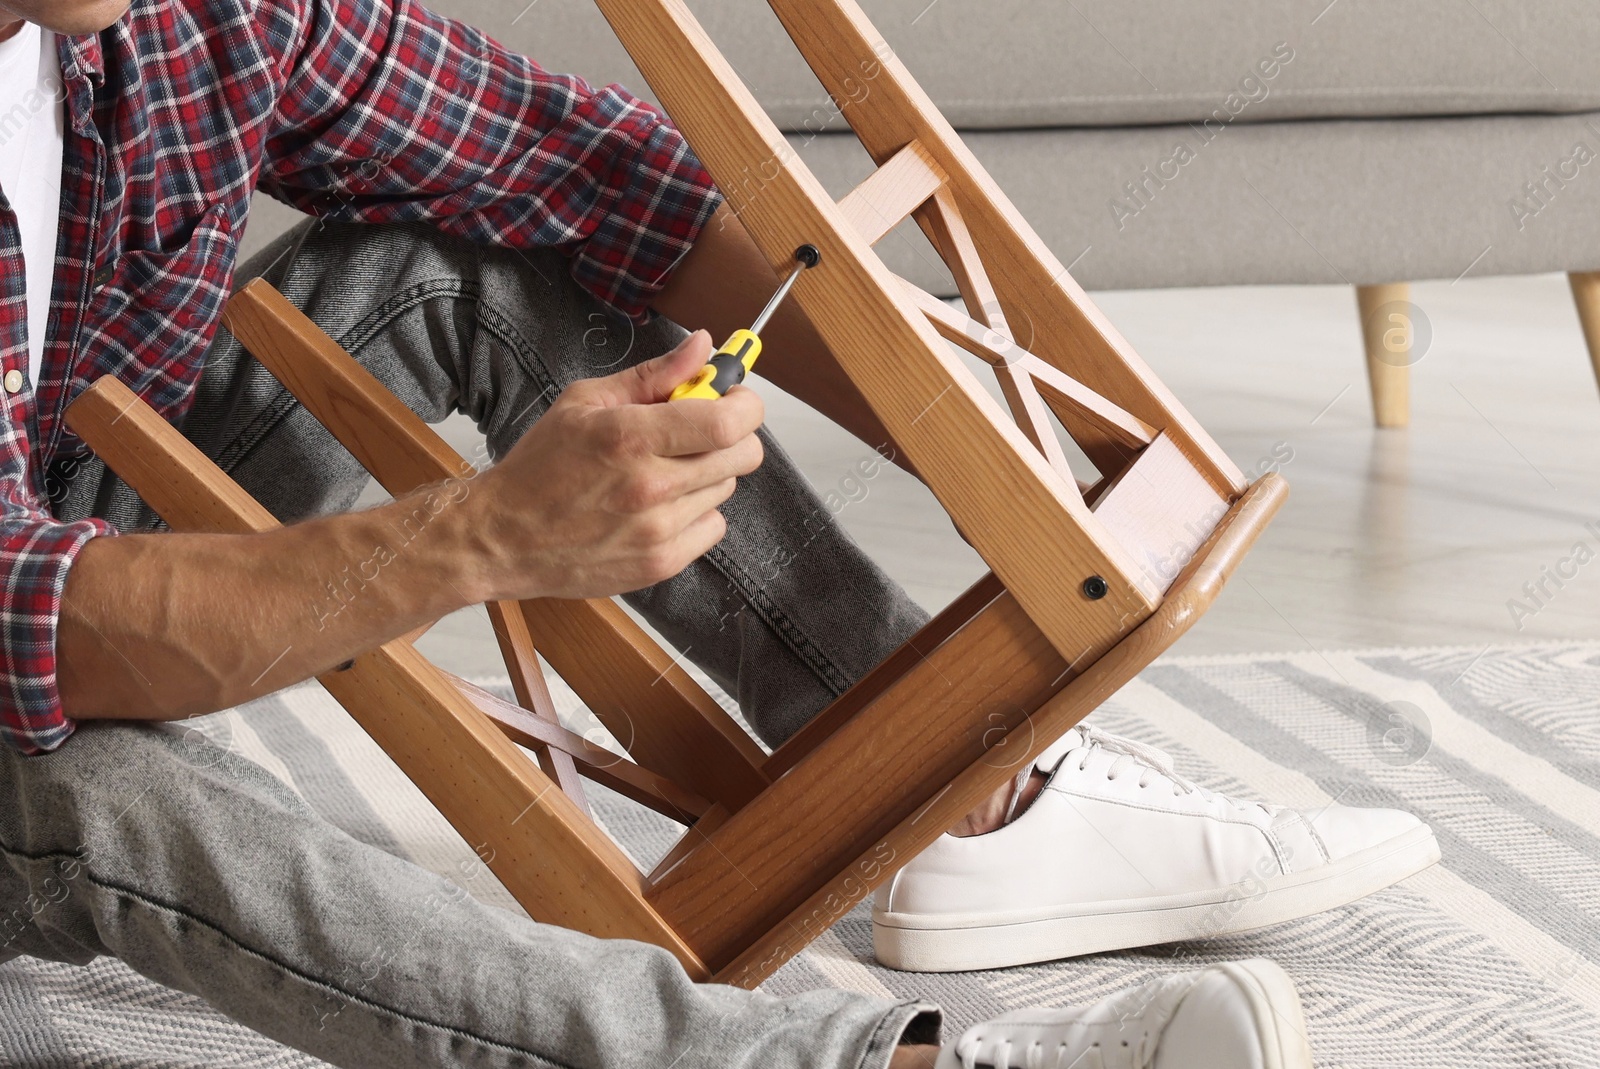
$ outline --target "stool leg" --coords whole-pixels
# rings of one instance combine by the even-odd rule
[[[1596,376],[1600,381],[1600,271],[1594,272],[1574,272],[1569,274],[1569,281],[1590,357]]]
[[[1379,310],[1392,302],[1409,302],[1409,282],[1356,287],[1375,422],[1378,427],[1406,427],[1409,422],[1410,369],[1413,328],[1408,316],[1397,319],[1399,312],[1379,314]]]

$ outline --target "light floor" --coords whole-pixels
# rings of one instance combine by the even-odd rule
[[[1444,644],[1476,646],[1539,639],[1600,637],[1600,560],[1587,563],[1538,607],[1522,591],[1584,544],[1600,559],[1600,401],[1563,276],[1418,284],[1412,299],[1431,327],[1432,343],[1414,370],[1412,428],[1379,432],[1372,427],[1353,293],[1345,287],[1266,287],[1097,294],[1096,300],[1137,349],[1243,469],[1289,452],[1290,500],[1209,614],[1174,650],[1185,654]],[[879,476],[839,517],[865,547],[931,611],[945,605],[983,569],[920,484],[893,469]],[[867,448],[763,381],[770,425],[820,489],[837,486]],[[482,610],[471,610],[441,623],[422,643],[437,660],[465,674],[501,671]],[[1515,597],[1538,611],[1516,622],[1506,603]],[[476,432],[463,422],[447,432],[465,446]]]

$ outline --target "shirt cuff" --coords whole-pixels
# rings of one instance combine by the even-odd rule
[[[579,285],[638,324],[653,318],[648,303],[660,291],[722,201],[722,195],[681,134],[660,113],[613,84],[584,105],[609,111],[621,96],[635,121],[631,133],[617,149],[614,162],[600,195],[610,200],[601,207],[594,229],[573,253],[572,276]]]
[[[38,755],[57,748],[71,735],[74,724],[63,714],[57,684],[56,641],[62,594],[71,565],[90,538],[117,533],[111,525],[97,518],[69,523],[29,519],[0,534],[0,579],[5,585],[5,605],[0,617],[3,634],[0,644],[0,739],[26,755]]]

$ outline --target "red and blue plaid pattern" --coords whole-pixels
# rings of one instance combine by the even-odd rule
[[[473,30],[403,0],[138,0],[119,24],[98,36],[60,39],[67,125],[60,229],[51,322],[40,384],[4,398],[6,420],[0,427],[0,627],[0,735],[27,754],[48,751],[70,735],[56,685],[56,628],[68,569],[89,538],[115,533],[104,521],[58,522],[45,476],[52,464],[85,451],[61,420],[68,402],[101,375],[116,375],[171,421],[184,415],[232,282],[237,240],[255,187],[317,216],[374,223],[422,221],[478,242],[565,250],[579,284],[637,321],[719,202],[714,186],[679,134],[658,111],[614,85],[596,91],[578,78],[551,74]],[[0,372],[28,369],[23,263],[14,214],[0,199]]]

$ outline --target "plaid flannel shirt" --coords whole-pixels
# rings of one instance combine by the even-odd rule
[[[42,381],[3,396],[5,419],[0,425],[0,627],[0,734],[26,754],[52,750],[72,732],[57,690],[56,633],[63,587],[74,557],[92,537],[116,533],[102,520],[60,523],[52,511],[54,480],[86,451],[61,418],[68,403],[101,375],[115,375],[171,421],[185,414],[232,281],[237,243],[255,187],[320,217],[370,222],[424,221],[482,243],[564,249],[578,284],[636,320],[716,207],[719,195],[679,133],[654,109],[615,85],[596,91],[578,78],[551,74],[472,29],[402,0],[137,0],[129,14],[100,36],[60,37],[66,129],[58,252]],[[23,261],[15,214],[0,198],[0,373],[28,369]]]

